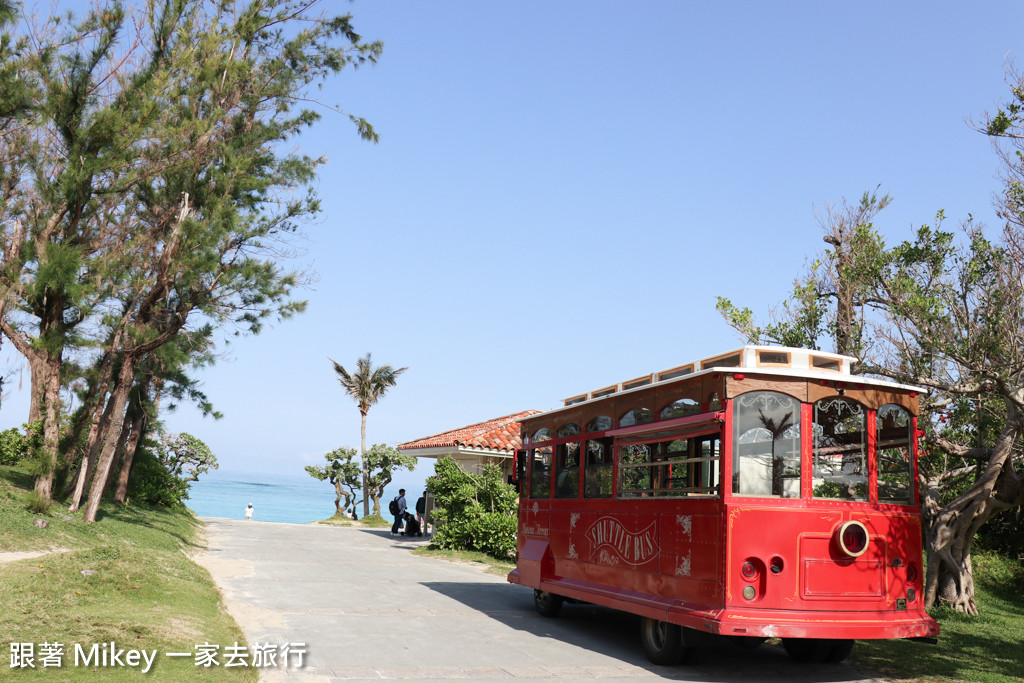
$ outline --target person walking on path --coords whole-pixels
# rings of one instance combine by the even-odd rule
[[[398,535],[399,530],[407,508],[405,497],[405,489],[399,489],[399,496],[395,499],[396,509],[394,510],[395,520],[391,530],[392,535]]]
[[[247,521],[251,521],[253,517],[254,509],[251,501],[246,508],[244,512],[244,519]]]

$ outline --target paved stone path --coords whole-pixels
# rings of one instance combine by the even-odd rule
[[[708,681],[847,682],[873,681],[869,674],[846,665],[795,665],[778,646],[763,646],[751,652],[730,646],[707,651],[701,664],[669,668],[648,663],[640,643],[637,617],[595,606],[567,605],[558,619],[544,619],[534,612],[531,591],[472,566],[416,556],[409,551],[419,543],[391,535],[385,530],[207,519],[208,552],[196,559],[210,570],[223,592],[229,610],[242,627],[250,643],[305,643],[306,659],[304,668],[262,669],[261,681],[424,680],[503,680],[598,679],[636,683],[636,679]]]

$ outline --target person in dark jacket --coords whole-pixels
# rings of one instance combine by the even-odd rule
[[[426,501],[425,497],[427,492],[425,490],[422,495],[418,499],[415,506],[416,512],[416,518],[420,528],[421,534],[427,530],[425,515],[425,509]]]
[[[398,498],[396,499],[398,510],[395,516],[395,520],[391,530],[392,535],[398,535],[402,523],[404,519],[404,515],[407,509],[407,506],[405,498],[405,489],[400,489]]]

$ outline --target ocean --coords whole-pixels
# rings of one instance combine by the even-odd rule
[[[328,481],[319,481],[307,475],[285,475],[219,470],[215,470],[201,475],[200,480],[192,483],[186,505],[199,516],[243,519],[247,503],[253,503],[254,520],[304,524],[331,518],[335,513],[335,489]],[[397,494],[398,486],[394,483],[385,490],[382,500],[382,515],[389,520],[385,503]],[[411,488],[408,492],[410,507],[420,493]],[[409,488],[414,483],[402,480],[401,485]],[[362,517],[362,504],[357,512]]]

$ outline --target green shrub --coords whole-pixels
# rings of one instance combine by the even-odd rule
[[[128,496],[136,504],[164,507],[173,509],[183,506],[188,496],[189,484],[169,472],[150,449],[140,444],[135,454],[128,485]]]
[[[497,559],[506,560],[514,560],[516,549],[517,517],[513,514],[502,513],[484,513],[469,522],[466,526],[469,538],[471,549],[479,550]]]
[[[436,530],[432,544],[443,549],[480,551],[498,559],[506,560],[515,558],[518,503],[518,495],[512,486],[502,481],[500,469],[493,465],[485,466],[482,475],[474,475],[465,471],[449,456],[435,464],[435,475],[427,479],[427,489],[434,497],[434,515]]]
[[[47,514],[53,502],[37,491],[33,490],[26,494],[25,508],[31,512],[38,514]]]
[[[28,446],[25,436],[16,428],[11,428],[0,432],[0,465],[15,465],[24,459],[27,454]]]

